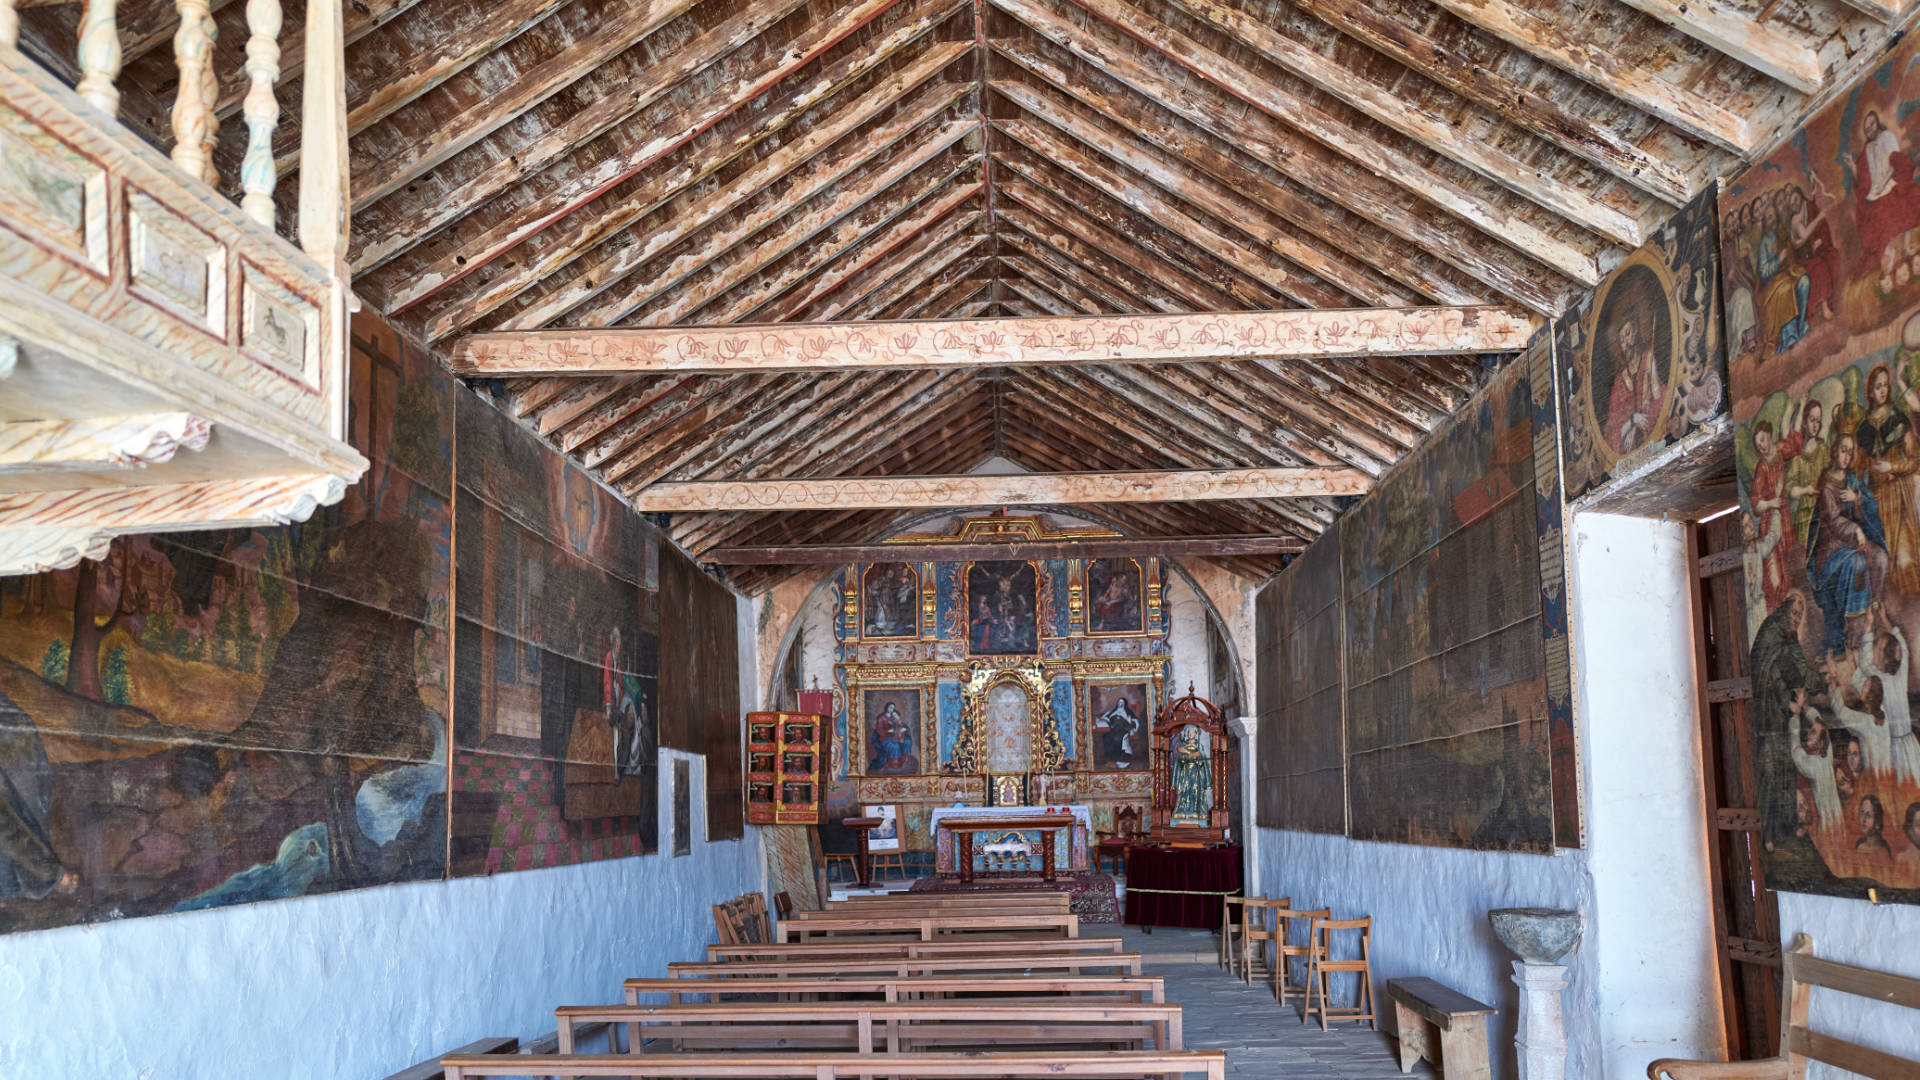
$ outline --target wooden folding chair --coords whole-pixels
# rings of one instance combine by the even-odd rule
[[[1219,962],[1221,967],[1231,974],[1238,974],[1238,931],[1235,908],[1243,904],[1247,898],[1243,896],[1223,895],[1223,905]]]
[[[1266,952],[1264,943],[1278,940],[1274,925],[1268,918],[1268,912],[1289,908],[1289,899],[1245,898],[1242,903],[1241,958],[1240,973],[1244,982],[1250,986],[1256,969],[1263,977],[1266,973]]]
[[[1312,925],[1314,921],[1330,918],[1331,909],[1299,910],[1289,908],[1277,912],[1276,962],[1273,973],[1273,989],[1276,1000],[1283,1005],[1292,997],[1306,998],[1307,979],[1296,981],[1293,977],[1292,961],[1297,959],[1308,963],[1312,953]],[[1297,945],[1293,943],[1292,927],[1295,921],[1306,922],[1306,932]]]
[[[1370,968],[1370,917],[1346,920],[1314,919],[1311,928],[1307,995],[1303,1024],[1317,1011],[1323,1030],[1327,1030],[1329,1020],[1365,1020],[1377,1031]],[[1339,1008],[1332,1005],[1328,991],[1328,975],[1348,972],[1355,973],[1359,979],[1354,1007]],[[1334,932],[1358,931],[1358,954],[1356,959],[1338,960],[1332,959],[1332,940]],[[1313,997],[1317,987],[1319,1004],[1316,1009]]]

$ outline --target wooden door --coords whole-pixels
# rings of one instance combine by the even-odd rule
[[[1744,546],[1736,513],[1694,526],[1695,634],[1702,685],[1700,707],[1708,821],[1713,824],[1709,847],[1713,891],[1711,912],[1717,937],[1728,1057],[1731,1061],[1767,1057],[1777,1053],[1779,1030],[1780,941],[1776,896],[1765,888],[1748,648]]]

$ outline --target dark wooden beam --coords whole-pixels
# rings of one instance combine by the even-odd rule
[[[1015,560],[1136,556],[1205,557],[1288,554],[1304,550],[1307,542],[1295,537],[1259,536],[1213,536],[1180,538],[1119,538],[1040,542],[972,543],[897,543],[716,548],[701,555],[702,562],[732,566],[756,565],[785,566],[910,560],[950,562],[980,559]]]

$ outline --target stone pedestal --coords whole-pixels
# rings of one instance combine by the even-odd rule
[[[1516,1047],[1521,1080],[1566,1080],[1567,1045],[1561,993],[1568,984],[1566,966],[1515,961],[1513,981],[1521,992]]]
[[[1257,805],[1256,739],[1258,722],[1256,717],[1244,716],[1228,720],[1229,730],[1234,734],[1238,743],[1239,755],[1237,766],[1242,808],[1241,835],[1231,838],[1241,844],[1243,852],[1243,894],[1247,896],[1263,896],[1261,889]]]

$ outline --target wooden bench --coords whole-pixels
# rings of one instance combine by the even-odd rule
[[[623,982],[627,1004],[638,1004],[641,993],[664,993],[673,1004],[698,995],[713,1000],[776,994],[783,999],[875,998],[889,1002],[964,995],[1038,995],[1111,996],[1144,1003],[1164,1003],[1164,980],[1158,975],[1025,975],[1015,981],[1003,977],[976,977],[963,975],[816,977],[772,976],[719,979],[635,978]]]
[[[677,961],[668,963],[668,976],[679,978],[725,978],[747,976],[829,976],[835,974],[894,974],[900,976],[970,972],[1033,972],[1142,974],[1142,958],[1140,953],[1011,953],[968,956],[832,959],[796,961]]]
[[[1008,935],[1027,933],[1037,936],[1070,938],[1078,936],[1078,917],[1071,914],[1012,916],[976,916],[972,915],[841,917],[799,922],[784,920],[778,923],[775,940],[804,942],[815,937],[843,936],[868,937],[887,935],[916,935],[922,940],[986,933]]]
[[[446,1073],[441,1059],[448,1056],[465,1056],[495,1054],[515,1054],[519,1048],[519,1041],[513,1037],[488,1037],[468,1044],[424,1062],[418,1063],[389,1076],[384,1080],[443,1080]]]
[[[1394,1006],[1401,1072],[1409,1072],[1417,1061],[1424,1059],[1434,1064],[1443,1080],[1491,1080],[1487,1017],[1498,1011],[1427,977],[1389,979],[1386,992]]]
[[[1070,913],[1070,904],[1026,899],[1006,899],[989,902],[954,903],[950,902],[867,904],[834,904],[823,910],[794,912],[787,921],[798,921],[858,917],[904,917],[930,915],[1027,915],[1054,915]]]
[[[984,1077],[1029,1080],[1076,1077],[1086,1080],[1171,1080],[1198,1075],[1210,1080],[1225,1079],[1225,1052],[1218,1050],[1188,1051],[1117,1051],[1098,1053],[976,1053],[908,1055],[855,1054],[729,1054],[571,1055],[530,1056],[454,1055],[442,1060],[447,1080],[486,1076],[564,1075],[586,1077],[671,1078],[708,1078],[722,1076],[744,1080],[858,1080],[878,1074],[905,1080],[979,1080]]]
[[[1146,1049],[1148,1039],[1160,1050],[1182,1049],[1182,1011],[1180,1005],[1055,998],[999,1002],[963,1001],[907,1002],[743,1002],[566,1006],[555,1010],[560,1055],[574,1051],[574,1026],[609,1024],[625,1027],[629,1053],[643,1053],[648,1033],[677,1052],[800,1050],[906,1053],[985,1047],[1048,1050],[1081,1049]]]
[[[1732,1063],[1667,1059],[1653,1061],[1646,1070],[1650,1080],[1661,1080],[1662,1075],[1678,1080],[1803,1080],[1810,1059],[1875,1080],[1913,1080],[1920,1077],[1920,1063],[1809,1029],[1811,989],[1818,987],[1920,1011],[1920,979],[1813,957],[1811,937],[1800,933],[1783,956],[1783,1019],[1779,1054],[1772,1058]],[[1920,1028],[1920,1015],[1910,1022]]]
[[[1032,906],[1064,911],[1070,907],[1071,898],[1067,893],[1035,890],[1022,892],[986,893],[941,893],[901,894],[890,897],[852,897],[841,900],[829,900],[824,907],[824,911],[880,911],[929,907],[952,908],[995,908],[1011,905]]]
[[[958,939],[949,939],[927,942],[910,939],[892,939],[876,942],[863,942],[842,938],[808,943],[708,945],[707,953],[709,960],[732,960],[811,959],[828,957],[891,958],[992,955],[997,953],[1052,954],[1118,952],[1123,948],[1123,939],[1116,937],[1035,939],[1031,938],[1008,939],[990,935],[976,935]]]

